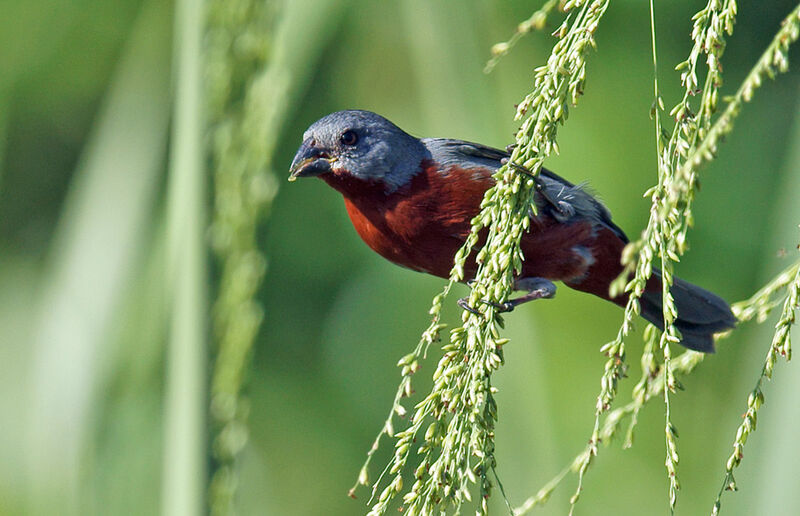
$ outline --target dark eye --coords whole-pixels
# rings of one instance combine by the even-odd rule
[[[354,131],[350,130],[346,130],[341,134],[340,140],[342,144],[348,146],[352,146],[356,144],[358,140],[358,136]]]

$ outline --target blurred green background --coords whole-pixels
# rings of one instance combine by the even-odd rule
[[[163,289],[167,272],[164,250],[174,5],[156,0],[3,1],[0,19],[0,514],[155,514],[162,496],[165,358],[170,297]],[[540,2],[492,2],[487,0],[374,2],[303,0],[277,7],[276,44],[286,53],[292,94],[282,98],[287,117],[279,126],[273,168],[281,184],[270,216],[258,231],[269,269],[258,297],[266,310],[248,381],[250,439],[241,459],[238,500],[240,514],[356,514],[365,512],[366,489],[355,502],[345,496],[388,409],[400,375],[393,364],[413,346],[427,323],[427,307],[443,281],[392,266],[367,249],[351,228],[339,195],[318,180],[284,184],[288,165],[308,124],[331,111],[349,108],[373,109],[415,135],[456,137],[502,147],[514,139],[513,105],[531,89],[532,69],[544,61],[554,40],[545,33],[528,36],[489,76],[481,73],[492,44],[506,39]],[[703,171],[691,248],[676,272],[733,302],[746,297],[796,257],[800,211],[800,130],[797,56],[793,48],[791,72],[765,85],[743,112],[719,159]],[[529,304],[507,317],[506,365],[495,377],[501,414],[497,429],[498,469],[512,503],[519,504],[572,459],[589,437],[603,360],[597,349],[614,336],[622,315],[617,307],[561,287],[555,300]],[[613,1],[597,35],[599,50],[590,57],[586,94],[559,135],[561,154],[546,165],[573,182],[588,180],[625,230],[635,236],[646,222],[648,203],[640,194],[655,181],[649,20],[646,1]],[[749,325],[738,330],[684,383],[686,390],[673,397],[673,420],[679,431],[681,489],[677,514],[708,513],[721,480],[732,439],[769,344],[770,328]],[[725,515],[800,514],[800,453],[795,440],[800,427],[800,374],[780,364],[737,477],[741,491],[722,500]],[[667,510],[662,405],[656,401],[643,412],[634,449],[604,448],[587,477],[578,514],[653,514]],[[741,2],[737,28],[725,55],[725,92],[731,94],[766,46],[793,2]],[[660,78],[666,104],[675,103],[680,88],[670,66],[684,59],[689,50],[690,16],[705,3],[688,0],[657,5]],[[541,513],[563,515],[575,481],[569,478]],[[638,377],[637,358],[641,345],[636,334],[629,342],[630,376]],[[432,372],[436,355],[419,372],[418,388]],[[376,469],[388,458],[389,446],[378,454]],[[457,310],[450,306],[447,319],[455,323]]]

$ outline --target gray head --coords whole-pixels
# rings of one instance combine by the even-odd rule
[[[303,136],[303,143],[292,161],[290,179],[328,174],[348,174],[361,180],[384,183],[387,192],[393,191],[405,184],[419,170],[420,162],[429,155],[422,143],[379,115],[368,111],[349,110],[332,113],[312,124]]]

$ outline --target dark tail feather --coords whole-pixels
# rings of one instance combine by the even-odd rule
[[[737,322],[728,304],[718,296],[702,288],[675,277],[671,290],[678,313],[678,318],[675,323],[676,328],[680,331],[683,337],[681,344],[692,350],[708,353],[714,353],[713,335],[733,328]],[[663,330],[662,295],[661,290],[652,290],[644,293],[640,301],[642,317]],[[660,274],[657,270],[653,272],[660,282]]]

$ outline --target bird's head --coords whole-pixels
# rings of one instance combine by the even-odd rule
[[[416,138],[408,134],[383,117],[369,111],[349,110],[332,113],[322,118],[310,126],[303,136],[303,141],[294,158],[290,170],[290,180],[303,177],[332,175],[383,184],[386,191],[391,192],[404,185],[420,169],[420,163],[429,155],[426,147]]]

